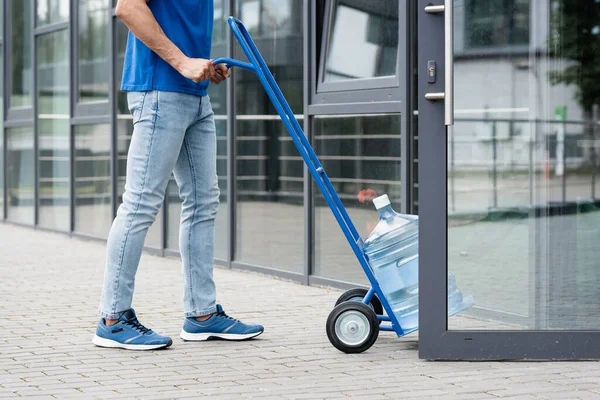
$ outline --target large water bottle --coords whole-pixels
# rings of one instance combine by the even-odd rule
[[[399,214],[393,210],[387,195],[383,195],[372,200],[379,213],[380,221],[364,241],[364,252],[368,257],[375,276],[400,325],[405,332],[413,331],[418,328],[418,216],[412,215]],[[463,299],[462,293],[457,289],[455,277],[449,274],[448,279],[448,314],[452,315],[465,309],[472,305],[472,298]]]

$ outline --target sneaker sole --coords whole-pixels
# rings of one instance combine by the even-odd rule
[[[110,339],[102,338],[94,334],[93,340],[93,344],[100,347],[111,348],[119,348],[129,350],[153,350],[168,347],[172,345],[172,340],[165,344],[140,345],[138,344],[128,344],[120,343]]]
[[[263,333],[263,331],[258,332],[249,334],[238,334],[216,333],[191,333],[181,330],[180,336],[183,340],[188,341],[206,341],[210,339],[219,339],[235,341],[239,341],[251,339]]]

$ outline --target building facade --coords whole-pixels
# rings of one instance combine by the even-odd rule
[[[478,296],[479,313],[510,323],[536,324],[531,306],[537,297],[526,290],[536,266],[528,264],[511,277],[493,273],[484,279],[468,258],[472,248],[505,247],[510,228],[487,242],[477,223],[499,210],[521,211],[540,204],[596,199],[597,103],[582,101],[582,87],[551,75],[578,64],[569,54],[561,20],[583,16],[569,14],[560,1],[493,1],[459,0],[454,2],[455,124],[448,132],[448,222],[463,230],[466,218],[474,229],[450,236],[448,253],[465,289]],[[118,91],[128,30],[114,15],[115,0],[4,0],[1,7],[0,54],[3,68],[0,146],[0,220],[87,238],[105,240],[124,191],[127,151],[133,128],[124,93]],[[396,210],[418,214],[419,194],[419,134],[417,81],[426,75],[417,71],[417,11],[414,2],[399,0],[215,0],[213,57],[245,58],[225,22],[230,14],[241,19],[254,39],[363,237],[367,235],[379,218],[372,204],[360,195],[364,189],[388,194]],[[365,277],[262,86],[252,73],[235,69],[229,83],[210,87],[218,135],[218,172],[222,198],[216,224],[216,265],[267,273],[309,284],[343,287],[366,284]],[[178,256],[180,200],[174,179],[168,185],[164,204],[146,239],[147,252],[159,255]],[[544,196],[534,183],[540,176],[546,179]],[[531,252],[530,248],[521,251],[526,260]]]

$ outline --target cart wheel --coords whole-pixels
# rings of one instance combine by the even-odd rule
[[[355,301],[362,302],[368,291],[365,289],[359,288],[355,288],[349,290],[345,292],[340,296],[336,302],[336,306],[344,302],[349,301]],[[383,315],[383,308],[381,303],[376,294],[374,294],[368,306],[378,315]]]
[[[326,327],[327,335],[332,345],[342,352],[349,353],[360,353],[369,349],[375,342],[379,333],[379,323],[376,314],[370,307],[360,302],[354,301],[348,301],[340,304],[334,308],[328,317]]]

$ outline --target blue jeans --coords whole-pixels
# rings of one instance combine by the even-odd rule
[[[208,96],[201,97],[173,92],[150,91],[146,92],[128,92],[128,105],[133,118],[134,129],[128,154],[125,192],[109,235],[107,246],[107,259],[99,315],[104,318],[117,319],[122,312],[131,308],[135,277],[147,233],[161,207],[169,179],[173,171],[183,201],[180,225],[180,251],[182,260],[184,293],[184,314],[188,317],[209,315],[216,311],[216,291],[213,279],[214,223],[219,203],[219,191],[216,167],[216,134],[212,108]]]

